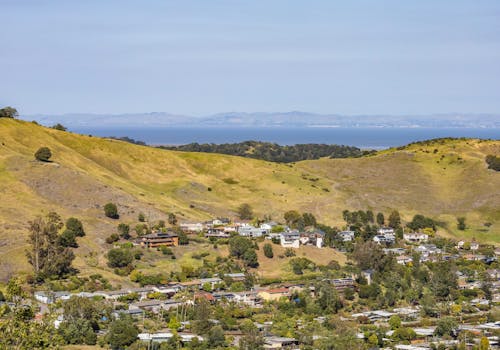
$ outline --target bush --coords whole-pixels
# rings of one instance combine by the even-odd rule
[[[274,256],[273,251],[271,244],[267,243],[263,246],[264,255],[266,256],[266,257],[271,259]]]
[[[47,147],[41,147],[36,151],[35,155],[34,155],[37,160],[45,162],[48,162],[49,160],[52,156],[52,154],[49,148]]]
[[[18,116],[18,113],[16,109],[12,107],[8,106],[7,107],[1,108],[0,111],[0,118],[14,118]]]
[[[287,248],[285,251],[284,255],[287,257],[292,257],[296,255],[296,254],[293,248]]]
[[[108,266],[113,267],[122,268],[120,267],[125,267],[131,264],[134,258],[132,253],[129,249],[115,248],[110,250],[107,254],[108,264]]]
[[[56,130],[63,131],[67,131],[67,128],[61,124],[59,123],[56,124],[51,127],[51,128]]]
[[[127,239],[131,238],[130,233],[130,226],[126,224],[122,223],[120,223],[117,228],[117,230],[119,234],[122,238]]]
[[[74,235],[78,237],[84,237],[85,235],[82,222],[78,219],[73,217],[70,217],[66,222],[66,228],[69,230],[73,231]]]
[[[119,240],[119,236],[116,234],[114,233],[112,234],[108,237],[107,237],[105,241],[107,242],[105,243],[111,244],[118,241]]]
[[[139,213],[138,216],[138,221],[141,222],[145,222],[145,215],[143,213]]]
[[[104,207],[104,210],[105,216],[114,219],[118,219],[119,217],[119,216],[116,204],[109,202],[111,203],[107,203]]]

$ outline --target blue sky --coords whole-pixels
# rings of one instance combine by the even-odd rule
[[[14,105],[24,114],[58,114],[71,112],[113,113],[164,111],[183,114],[202,115],[230,111],[264,111],[269,112],[298,110],[321,113],[358,114],[420,114],[453,112],[500,113],[500,1],[462,0],[377,1],[209,0],[150,1],[54,0],[0,0],[2,27],[0,31],[0,105]]]

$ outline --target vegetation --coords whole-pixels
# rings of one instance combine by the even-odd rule
[[[274,257],[273,248],[272,250],[272,245],[268,243],[265,243],[263,247],[264,255],[268,258],[272,259]]]
[[[64,226],[60,217],[56,212],[51,212],[45,218],[39,217],[29,223],[29,244],[30,248],[27,252],[28,261],[32,265],[35,280],[40,282],[48,278],[59,278],[74,272],[74,270],[71,265],[75,257],[73,252],[66,243],[66,239],[61,238],[58,231]],[[67,231],[72,232],[68,229]]]
[[[251,206],[247,203],[244,203],[240,205],[237,210],[239,218],[243,220],[249,220],[253,218],[253,210]]]
[[[47,147],[42,147],[38,149],[34,155],[37,160],[44,162],[48,162],[49,160],[52,156],[52,154],[49,148]]]
[[[202,144],[194,143],[178,146],[160,146],[164,149],[192,152],[217,153],[260,159],[268,161],[287,163],[305,160],[317,159],[325,157],[334,158],[361,157],[360,156],[372,153],[372,151],[363,151],[356,147],[336,145],[316,144],[298,144],[291,146],[282,146],[275,143],[251,141],[231,144]]]
[[[63,131],[67,131],[67,128],[61,124],[59,123],[56,124],[51,127],[51,128],[56,130]]]
[[[500,157],[498,156],[493,155],[489,155],[487,156],[486,157],[486,162],[488,165],[488,169],[491,169],[496,171],[500,171]]]
[[[14,118],[18,117],[18,113],[16,109],[12,107],[8,106],[9,107],[4,107],[0,109],[0,118]]]
[[[104,208],[104,212],[105,216],[114,219],[118,219],[119,217],[117,206],[116,204],[110,202],[110,203],[105,204]]]

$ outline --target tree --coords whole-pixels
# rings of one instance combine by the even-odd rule
[[[401,320],[399,316],[397,315],[392,315],[389,320],[389,324],[392,330],[394,330],[401,327]]]
[[[220,347],[224,347],[225,345],[225,338],[224,331],[221,326],[214,326],[209,330],[208,337],[208,345],[210,349],[214,349]]]
[[[130,226],[121,222],[120,224],[119,222],[117,229],[119,236],[125,239],[129,239],[131,237],[130,234]]]
[[[42,281],[46,278],[51,276],[60,277],[73,272],[71,264],[75,257],[73,252],[69,248],[62,245],[59,237],[58,232],[63,226],[60,216],[56,212],[51,212],[45,218],[39,217],[30,222],[28,242],[30,247],[27,253],[28,262],[33,266],[35,280]]]
[[[56,130],[63,131],[67,131],[67,128],[61,124],[59,123],[56,124],[51,127],[51,128]]]
[[[244,260],[247,266],[256,268],[259,265],[257,255],[254,249],[249,249],[244,253],[243,257],[243,261]]]
[[[237,210],[238,215],[241,220],[249,220],[253,218],[253,210],[251,206],[247,203],[244,203],[240,205]]]
[[[114,219],[118,219],[119,217],[118,210],[116,204],[110,202],[110,203],[105,204],[104,209],[105,216]]]
[[[434,333],[439,336],[443,336],[447,335],[449,336],[453,335],[453,333],[458,326],[458,324],[454,317],[445,317],[443,318],[438,319],[436,327]]]
[[[78,248],[78,245],[76,241],[76,236],[74,232],[70,230],[66,230],[59,236],[59,240],[58,242],[61,246],[66,247]]]
[[[0,118],[14,118],[18,116],[18,112],[15,108],[8,106],[7,107],[1,108],[0,111]]]
[[[145,217],[144,212],[143,214],[142,212],[138,214],[138,221],[141,222],[145,222]]]
[[[317,222],[316,219],[314,215],[310,213],[303,213],[302,217],[303,217],[304,226],[316,226]]]
[[[112,350],[118,350],[130,345],[136,341],[139,331],[137,327],[131,318],[122,316],[120,319],[114,320],[111,324],[107,336],[107,341],[110,345]]]
[[[131,264],[132,263],[134,258],[132,253],[129,249],[119,248],[114,248],[110,250],[107,252],[108,266],[113,267],[120,268],[125,267]]]
[[[52,156],[52,154],[49,148],[47,147],[41,147],[36,151],[35,155],[34,155],[37,160],[44,162],[48,162],[49,160]]]
[[[479,350],[488,350],[490,345],[489,342],[488,338],[483,336],[480,341]]]
[[[379,226],[383,226],[385,222],[384,214],[380,212],[379,212],[376,217],[376,221]]]
[[[236,257],[237,258],[242,258],[245,252],[249,249],[253,248],[253,244],[252,241],[244,237],[240,236],[236,236],[229,239],[229,247],[230,253],[231,255]]]
[[[65,225],[67,229],[72,231],[77,237],[84,237],[85,235],[82,222],[78,219],[73,217],[68,218]]]
[[[462,230],[462,231],[466,229],[466,222],[465,224],[466,218],[464,217],[458,217],[457,220],[457,228],[458,230]]]
[[[177,218],[175,214],[173,213],[169,213],[168,216],[168,223],[171,225],[175,226],[177,223]]]
[[[267,243],[265,243],[263,247],[264,254],[266,257],[271,259],[274,256],[273,251],[271,244]]]
[[[430,287],[436,297],[445,298],[452,293],[452,291],[457,289],[458,285],[457,281],[457,277],[455,271],[455,266],[447,262],[442,262],[437,264],[433,267]]]
[[[95,345],[97,340],[97,336],[92,327],[89,321],[85,319],[78,319],[73,321],[64,320],[59,326],[58,330],[64,340],[67,344],[76,344]]]
[[[398,211],[395,210],[391,212],[391,213],[388,220],[388,226],[394,229],[396,229],[401,225],[401,221],[400,216]]]
[[[364,270],[367,269],[374,269],[378,271],[382,271],[386,263],[384,254],[380,246],[376,243],[372,241],[363,242],[357,243],[352,254],[353,258],[357,263],[360,269]]]
[[[287,225],[293,228],[295,228],[302,219],[302,217],[298,211],[294,210],[291,210],[284,213],[284,218],[286,222]]]
[[[204,335],[208,333],[211,327],[211,323],[210,319],[211,315],[211,311],[209,303],[204,299],[199,299],[196,305],[195,310],[194,320],[192,322],[192,326],[193,332],[200,335]]]

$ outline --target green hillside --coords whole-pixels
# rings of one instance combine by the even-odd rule
[[[23,121],[0,118],[0,278],[16,271],[29,269],[24,255],[27,223],[37,215],[55,210],[64,217],[73,216],[81,218],[87,229],[87,236],[82,239],[75,264],[85,272],[85,256],[92,251],[101,255],[107,248],[103,240],[116,230],[117,221],[104,217],[102,206],[109,201],[117,203],[122,221],[135,225],[138,213],[143,211],[150,220],[166,219],[167,213],[174,212],[180,220],[206,219],[215,216],[235,216],[234,210],[242,203],[250,203],[258,215],[270,215],[278,221],[284,212],[291,209],[313,212],[324,224],[341,225],[341,212],[345,209],[369,209],[387,212],[397,208],[407,220],[417,213],[428,215],[447,224],[439,233],[443,235],[473,237],[485,242],[500,242],[500,173],[488,169],[484,160],[487,154],[500,155],[500,141],[462,140],[439,141],[384,151],[369,157],[345,159],[324,159],[282,164],[224,155],[171,151],[135,145],[120,141],[79,135],[47,128]],[[33,153],[41,146],[48,146],[53,152],[52,163],[34,161]],[[467,231],[456,231],[456,216],[467,216]],[[493,224],[489,228],[484,226],[485,221]]]

